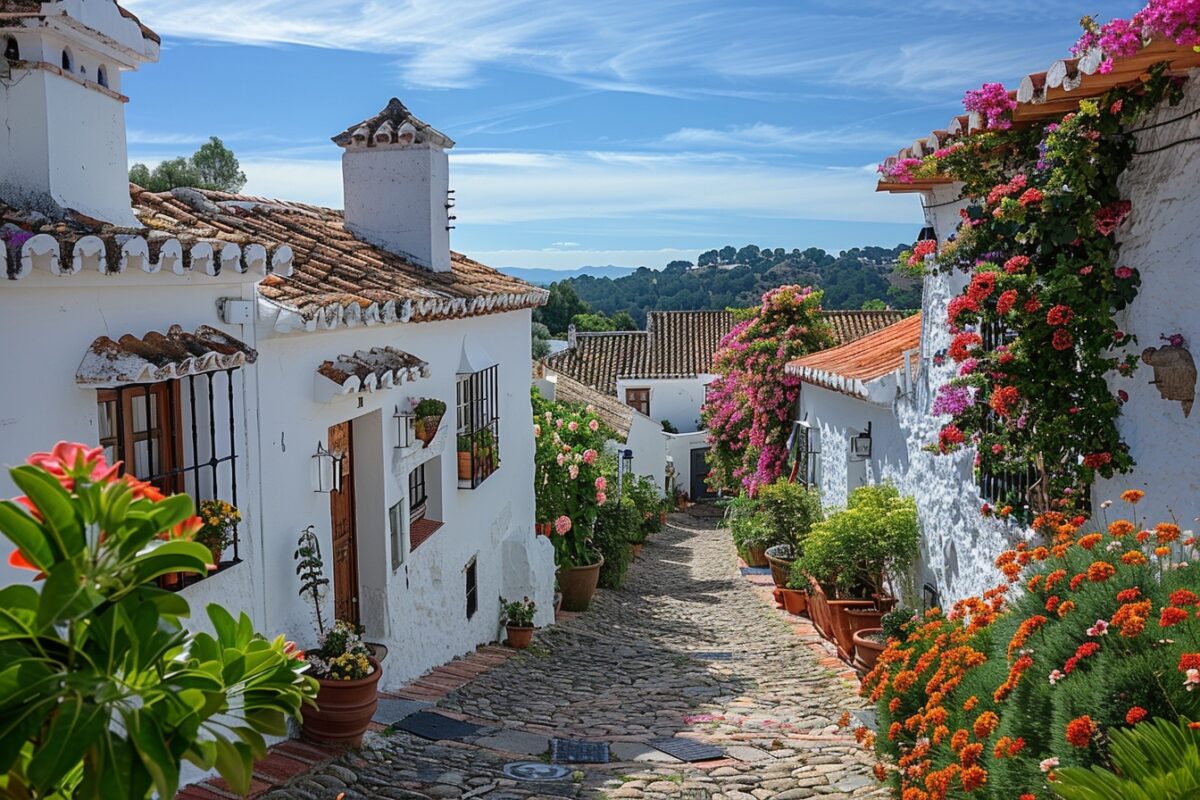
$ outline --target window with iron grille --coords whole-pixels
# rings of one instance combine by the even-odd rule
[[[472,558],[465,570],[466,615],[468,619],[472,619],[478,608],[477,564],[476,558]]]
[[[789,446],[793,460],[792,477],[795,482],[807,487],[814,487],[817,481],[816,468],[820,451],[813,446],[813,428],[805,422],[794,421],[791,435],[789,439]]]
[[[129,385],[97,391],[99,440],[109,461],[122,461],[124,473],[149,482],[164,493],[187,493],[197,505],[204,500],[221,499],[238,506],[237,441],[244,431],[237,422],[234,397],[242,392],[238,369],[194,375],[174,381]],[[218,566],[222,568],[241,562],[238,530],[235,526],[231,548],[232,559]],[[186,575],[178,586],[194,583],[203,576]]]
[[[426,483],[426,465],[422,464],[410,472],[408,477],[410,519],[414,520],[424,518],[426,513],[428,498]]]
[[[1016,465],[1002,469],[994,467],[985,457],[976,471],[976,481],[982,497],[992,505],[1000,508],[1010,504],[1015,512],[1028,513],[1029,489],[1039,478],[1034,464]],[[1016,335],[1002,323],[994,322],[981,327],[980,333],[983,348],[989,351],[1000,345],[1010,342]],[[985,438],[1004,427],[1004,422],[989,408],[985,413],[981,432]]]
[[[625,403],[644,415],[649,416],[650,412],[650,389],[646,388],[642,389],[626,389],[625,396]]]
[[[457,449],[459,456],[458,475],[460,488],[474,489],[496,471],[500,465],[498,391],[498,368],[493,366],[478,372],[458,375],[457,384]]]

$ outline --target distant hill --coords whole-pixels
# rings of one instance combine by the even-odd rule
[[[895,271],[897,257],[908,245],[886,248],[867,246],[832,254],[818,248],[783,250],[747,245],[739,249],[729,246],[701,254],[696,263],[675,260],[658,271],[649,269],[624,270],[619,278],[586,274],[575,277],[569,272],[553,273],[551,280],[566,281],[588,309],[610,316],[622,311],[628,312],[638,326],[644,326],[647,310],[715,310],[756,305],[765,291],[784,284],[812,285],[824,290],[823,306],[832,309],[861,309],[864,303],[901,308],[920,308],[920,282]]]
[[[503,273],[526,281],[536,285],[546,286],[553,282],[586,276],[617,279],[635,273],[636,268],[611,265],[602,266],[585,266],[572,270],[563,270],[540,268],[500,267],[499,271]]]

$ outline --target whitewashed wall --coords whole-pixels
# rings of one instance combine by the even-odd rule
[[[672,459],[676,472],[675,479],[676,487],[686,492],[691,496],[691,480],[692,476],[691,463],[691,455],[693,451],[706,449],[709,445],[707,431],[700,431],[692,433],[665,434],[667,442],[667,454]]]
[[[705,386],[714,379],[714,375],[701,375],[695,378],[683,379],[619,379],[617,383],[618,396],[624,403],[627,389],[650,389],[650,417],[657,421],[669,420],[680,433],[691,433],[701,430],[700,410],[705,398]]]
[[[219,328],[254,345],[252,329],[221,324],[216,308],[219,297],[253,297],[252,275],[210,276],[130,272],[115,277],[85,271],[69,277],[56,277],[37,270],[19,281],[0,281],[0,328],[9,344],[3,357],[4,379],[0,381],[0,462],[5,468],[19,464],[32,452],[49,450],[57,441],[66,440],[94,444],[98,441],[96,389],[76,385],[75,374],[90,344],[101,335],[116,340],[127,333],[140,337],[150,331],[164,331],[175,323],[190,331],[203,324]],[[188,592],[199,625],[203,625],[203,605],[218,600],[234,611],[245,610],[262,618],[261,593],[255,593],[252,572],[243,564],[211,577]],[[244,422],[237,433],[239,504],[246,515],[241,530],[249,532],[261,525],[251,443],[257,441],[256,413],[248,413],[244,395],[235,396],[235,411]],[[0,585],[29,581],[33,574],[0,563]],[[262,559],[256,538],[246,533],[241,540],[241,556],[251,564]],[[0,495],[11,496],[17,492],[5,469],[0,477]],[[252,370],[241,370],[253,387]],[[7,539],[0,546],[7,554]]]
[[[1122,196],[1132,201],[1132,213],[1116,234],[1121,247],[1119,263],[1139,269],[1142,279],[1141,291],[1131,307],[1118,316],[1118,325],[1138,338],[1136,350],[1163,345],[1158,337],[1182,332],[1195,359],[1200,360],[1200,227],[1196,223],[1200,202],[1200,144],[1193,142],[1134,158],[1121,180]],[[1150,382],[1154,378],[1152,368],[1142,363],[1132,378],[1112,378],[1111,385],[1130,394],[1118,424],[1138,465],[1132,473],[1096,484],[1094,500],[1115,499],[1123,489],[1140,488],[1148,493],[1138,510],[1152,521],[1169,520],[1172,510],[1184,527],[1193,527],[1193,520],[1200,512],[1200,470],[1195,467],[1200,447],[1200,408],[1185,417],[1179,402],[1164,400]],[[1152,150],[1200,134],[1200,117],[1194,116],[1137,134],[1138,150]],[[1194,71],[1182,104],[1173,108],[1166,104],[1136,127],[1180,118],[1200,107],[1200,73]]]
[[[534,535],[532,412],[529,397],[529,311],[421,324],[363,327],[266,339],[260,342],[261,460],[267,523],[263,532],[266,557],[252,567],[261,585],[269,587],[265,626],[302,639],[312,626],[310,609],[299,600],[292,553],[299,533],[314,524],[327,558],[331,550],[329,495],[313,492],[311,457],[331,426],[352,419],[354,432],[361,611],[368,637],[390,647],[382,688],[393,688],[497,635],[498,597],[532,597],[539,605],[538,625],[552,623],[554,566],[551,543]],[[465,336],[499,362],[502,466],[476,490],[457,489],[454,425],[455,380]],[[428,514],[445,525],[393,570],[387,511],[396,502],[407,504],[409,460],[399,468],[393,412],[397,403],[403,408],[410,397],[438,397],[450,406],[432,450],[441,454],[427,465],[431,503]],[[357,350],[391,345],[429,361],[432,376],[386,391],[342,397],[329,404],[314,402],[315,371],[322,361]],[[466,619],[464,569],[472,556],[478,559],[478,610],[471,620]],[[441,510],[436,509],[435,494],[440,494]]]

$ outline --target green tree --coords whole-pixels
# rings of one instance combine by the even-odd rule
[[[129,181],[153,192],[163,192],[182,187],[206,189],[235,193],[243,188],[247,180],[234,153],[225,146],[220,139],[214,136],[190,157],[180,157],[163,161],[152,170],[142,163],[133,164],[129,172]]]
[[[729,264],[734,263],[737,257],[737,251],[732,245],[727,245],[719,251],[719,264]]]
[[[619,311],[611,316],[610,320],[614,330],[619,331],[635,331],[639,329],[637,323],[627,311]]]
[[[883,300],[872,298],[863,302],[861,306],[861,310],[868,311],[881,311],[887,309],[887,305]]]
[[[39,585],[17,584],[0,589],[0,796],[11,798],[79,799],[175,797],[183,759],[203,769],[215,768],[237,793],[248,793],[253,761],[266,756],[265,736],[286,736],[288,717],[298,717],[302,703],[316,698],[317,682],[305,676],[300,654],[280,637],[270,641],[255,633],[245,613],[236,619],[217,603],[207,608],[213,634],[188,632],[180,622],[191,611],[185,597],[156,587],[155,578],[170,573],[205,574],[212,559],[207,548],[191,539],[200,524],[187,495],[164,497],[147,483],[117,476],[117,468],[105,464],[102,449],[60,442],[53,452],[33,455],[28,464],[11,470],[12,481],[25,495],[21,501],[0,501],[0,532],[18,547],[8,561],[41,574]]]
[[[531,347],[533,359],[541,359],[549,355],[550,349],[549,340],[552,338],[549,330],[543,323],[533,322],[531,332]]]
[[[595,312],[591,313],[578,314],[573,317],[571,323],[578,332],[607,332],[616,330],[613,323],[613,320],[602,312]]]
[[[550,285],[547,303],[534,311],[534,320],[545,325],[553,335],[560,336],[565,335],[572,319],[577,315],[589,313],[592,308],[577,295],[572,281],[558,281]]]

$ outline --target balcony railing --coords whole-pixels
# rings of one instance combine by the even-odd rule
[[[500,462],[499,433],[499,419],[492,419],[477,430],[458,434],[458,468],[459,488],[472,489],[476,488],[499,468]]]

